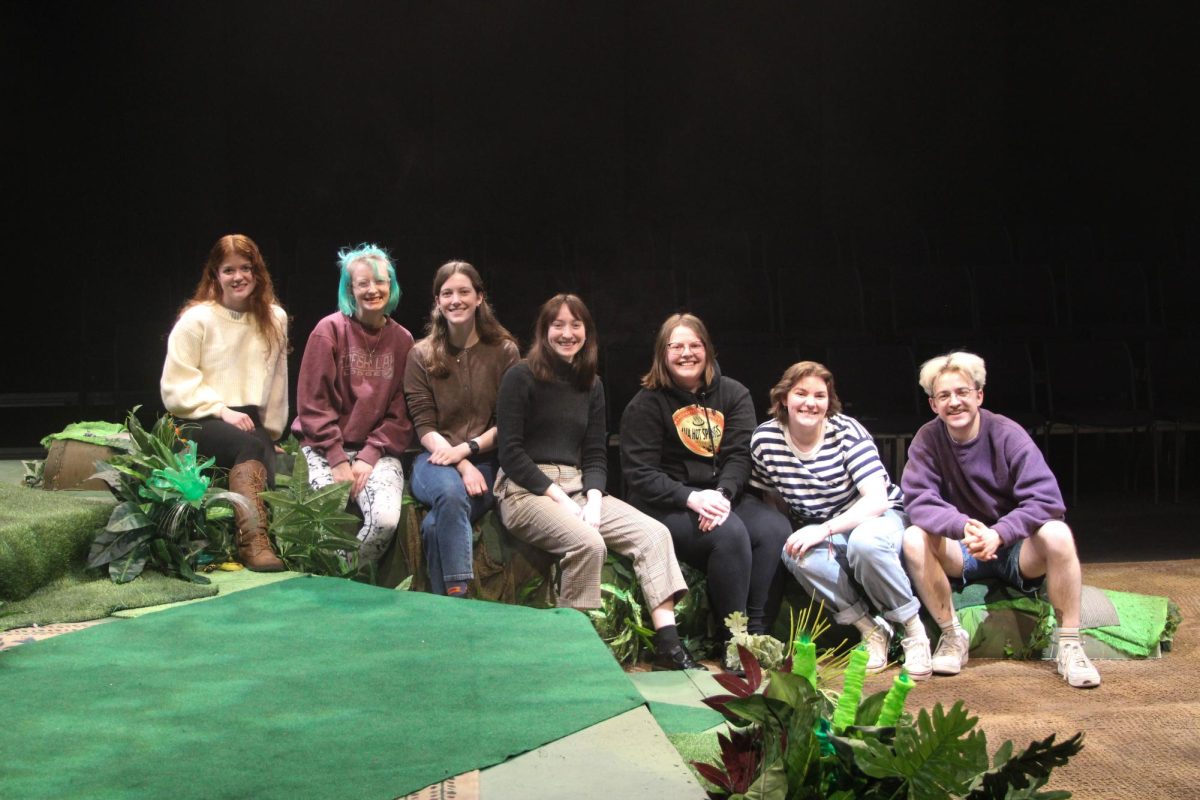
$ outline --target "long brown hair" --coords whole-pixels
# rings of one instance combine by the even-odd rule
[[[481,300],[475,311],[475,328],[480,341],[490,345],[509,340],[517,345],[515,337],[499,322],[486,296],[481,276],[474,266],[465,261],[453,260],[442,265],[435,274],[432,287],[433,303],[426,329],[429,345],[429,355],[426,370],[434,377],[445,377],[450,373],[449,334],[448,324],[439,308],[438,297],[444,283],[457,273],[467,276]]]
[[[585,329],[585,343],[570,363],[572,385],[577,389],[586,390],[594,384],[597,372],[598,350],[595,324],[588,308],[577,295],[562,292],[547,300],[541,307],[534,327],[532,344],[526,358],[528,365],[536,379],[547,382],[555,380],[561,368],[555,367],[562,362],[562,358],[551,350],[548,341],[550,326],[564,304],[575,318],[583,322]]]
[[[667,346],[674,329],[682,326],[692,331],[704,346],[705,356],[704,386],[711,384],[715,373],[714,366],[715,354],[711,339],[704,323],[695,315],[688,313],[676,313],[668,317],[661,326],[655,340],[654,354],[650,370],[641,379],[641,387],[651,390],[655,390],[674,385],[667,363]]]
[[[249,300],[249,312],[254,319],[261,334],[266,338],[270,352],[283,347],[286,333],[277,323],[271,311],[272,305],[278,305],[270,275],[260,250],[253,240],[243,234],[231,234],[220,237],[211,249],[204,266],[201,278],[192,296],[180,309],[180,315],[193,305],[205,302],[215,302],[219,304],[222,298],[222,291],[218,278],[218,270],[226,258],[236,254],[250,262],[255,284]]]

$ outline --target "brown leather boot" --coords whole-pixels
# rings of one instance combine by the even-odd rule
[[[244,567],[257,572],[271,572],[284,571],[286,567],[273,551],[267,533],[267,513],[259,494],[267,485],[266,467],[260,461],[247,461],[234,466],[229,475],[230,490],[246,497],[252,504],[251,510],[235,506],[235,519],[238,531],[237,535],[238,555]]]

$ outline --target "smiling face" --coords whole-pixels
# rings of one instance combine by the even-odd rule
[[[787,395],[787,426],[794,439],[806,440],[818,431],[829,410],[829,395],[828,386],[825,380],[815,375],[807,375],[793,385]]]
[[[235,311],[244,311],[248,308],[256,283],[252,263],[245,257],[232,251],[222,261],[216,270],[218,283],[221,291],[221,305]]]
[[[474,321],[475,313],[484,298],[475,288],[470,278],[464,273],[455,273],[443,282],[436,296],[437,307],[448,324],[455,327],[467,325]]]
[[[391,284],[390,277],[383,271],[377,276],[372,265],[364,260],[359,260],[350,265],[349,270],[350,283],[356,306],[355,315],[359,320],[376,320],[386,314],[386,308],[389,300]]]
[[[584,322],[573,315],[568,305],[564,302],[560,307],[556,316],[552,319],[548,328],[547,337],[551,350],[564,360],[570,363],[583,347],[586,340],[586,332]]]
[[[930,407],[944,423],[951,437],[957,442],[967,442],[976,437],[979,431],[979,411],[983,398],[983,390],[977,388],[971,378],[959,371],[946,371],[939,375],[933,382],[931,395],[929,399]]]
[[[684,325],[677,325],[671,333],[666,346],[666,360],[667,370],[673,382],[680,388],[694,392],[701,387],[707,365],[707,352],[701,339],[693,329]]]

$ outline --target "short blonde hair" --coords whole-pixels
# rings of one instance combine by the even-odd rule
[[[958,372],[973,382],[976,389],[983,389],[986,381],[986,369],[984,360],[978,355],[963,351],[957,351],[932,358],[922,364],[919,375],[919,384],[929,397],[933,395],[933,385],[940,376],[947,372]]]

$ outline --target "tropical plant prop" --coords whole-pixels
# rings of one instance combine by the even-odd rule
[[[335,483],[315,491],[309,484],[307,459],[299,457],[294,460],[292,475],[275,490],[261,492],[260,496],[272,509],[270,532],[275,539],[279,555],[289,570],[319,575],[347,578],[358,577],[360,572],[359,543],[352,533],[360,520],[346,511],[351,487],[350,483]]]
[[[145,430],[136,416],[137,406],[127,416],[125,425],[130,435],[130,448],[106,461],[98,461],[96,477],[105,481],[118,501],[104,530],[94,538],[88,557],[88,567],[106,567],[113,582],[124,583],[135,579],[147,566],[197,583],[208,584],[209,579],[195,572],[199,555],[214,538],[228,538],[224,530],[233,515],[233,506],[250,507],[246,499],[238,494],[212,487],[208,472],[215,460],[199,461],[195,442],[187,440],[169,416],[160,417],[149,432]]]
[[[1082,732],[1056,745],[1054,733],[1014,756],[1012,742],[1005,742],[989,762],[986,736],[959,701],[948,712],[938,703],[930,713],[922,709],[915,719],[902,711],[912,681],[903,670],[888,691],[861,697],[867,652],[859,647],[850,654],[840,694],[818,686],[816,650],[805,636],[778,669],[763,671],[753,653],[742,647],[739,653],[746,677],[726,673],[714,677],[728,693],[704,700],[730,722],[730,732],[719,735],[720,763],[692,762],[699,774],[712,785],[710,798],[758,798],[762,800],[885,798],[936,800],[943,798],[1060,800],[1071,796],[1069,792],[1041,791],[1054,768],[1062,765],[1082,748]]]
[[[628,560],[611,552],[604,565],[600,607],[589,611],[588,615],[601,639],[609,646],[618,662],[624,665],[632,665],[653,651],[653,628],[640,584]],[[706,581],[703,574],[681,563],[681,568],[689,586],[689,592],[675,607],[676,625],[683,642],[691,652],[703,657],[711,650],[712,639],[709,635]],[[531,594],[539,587],[527,586]]]

